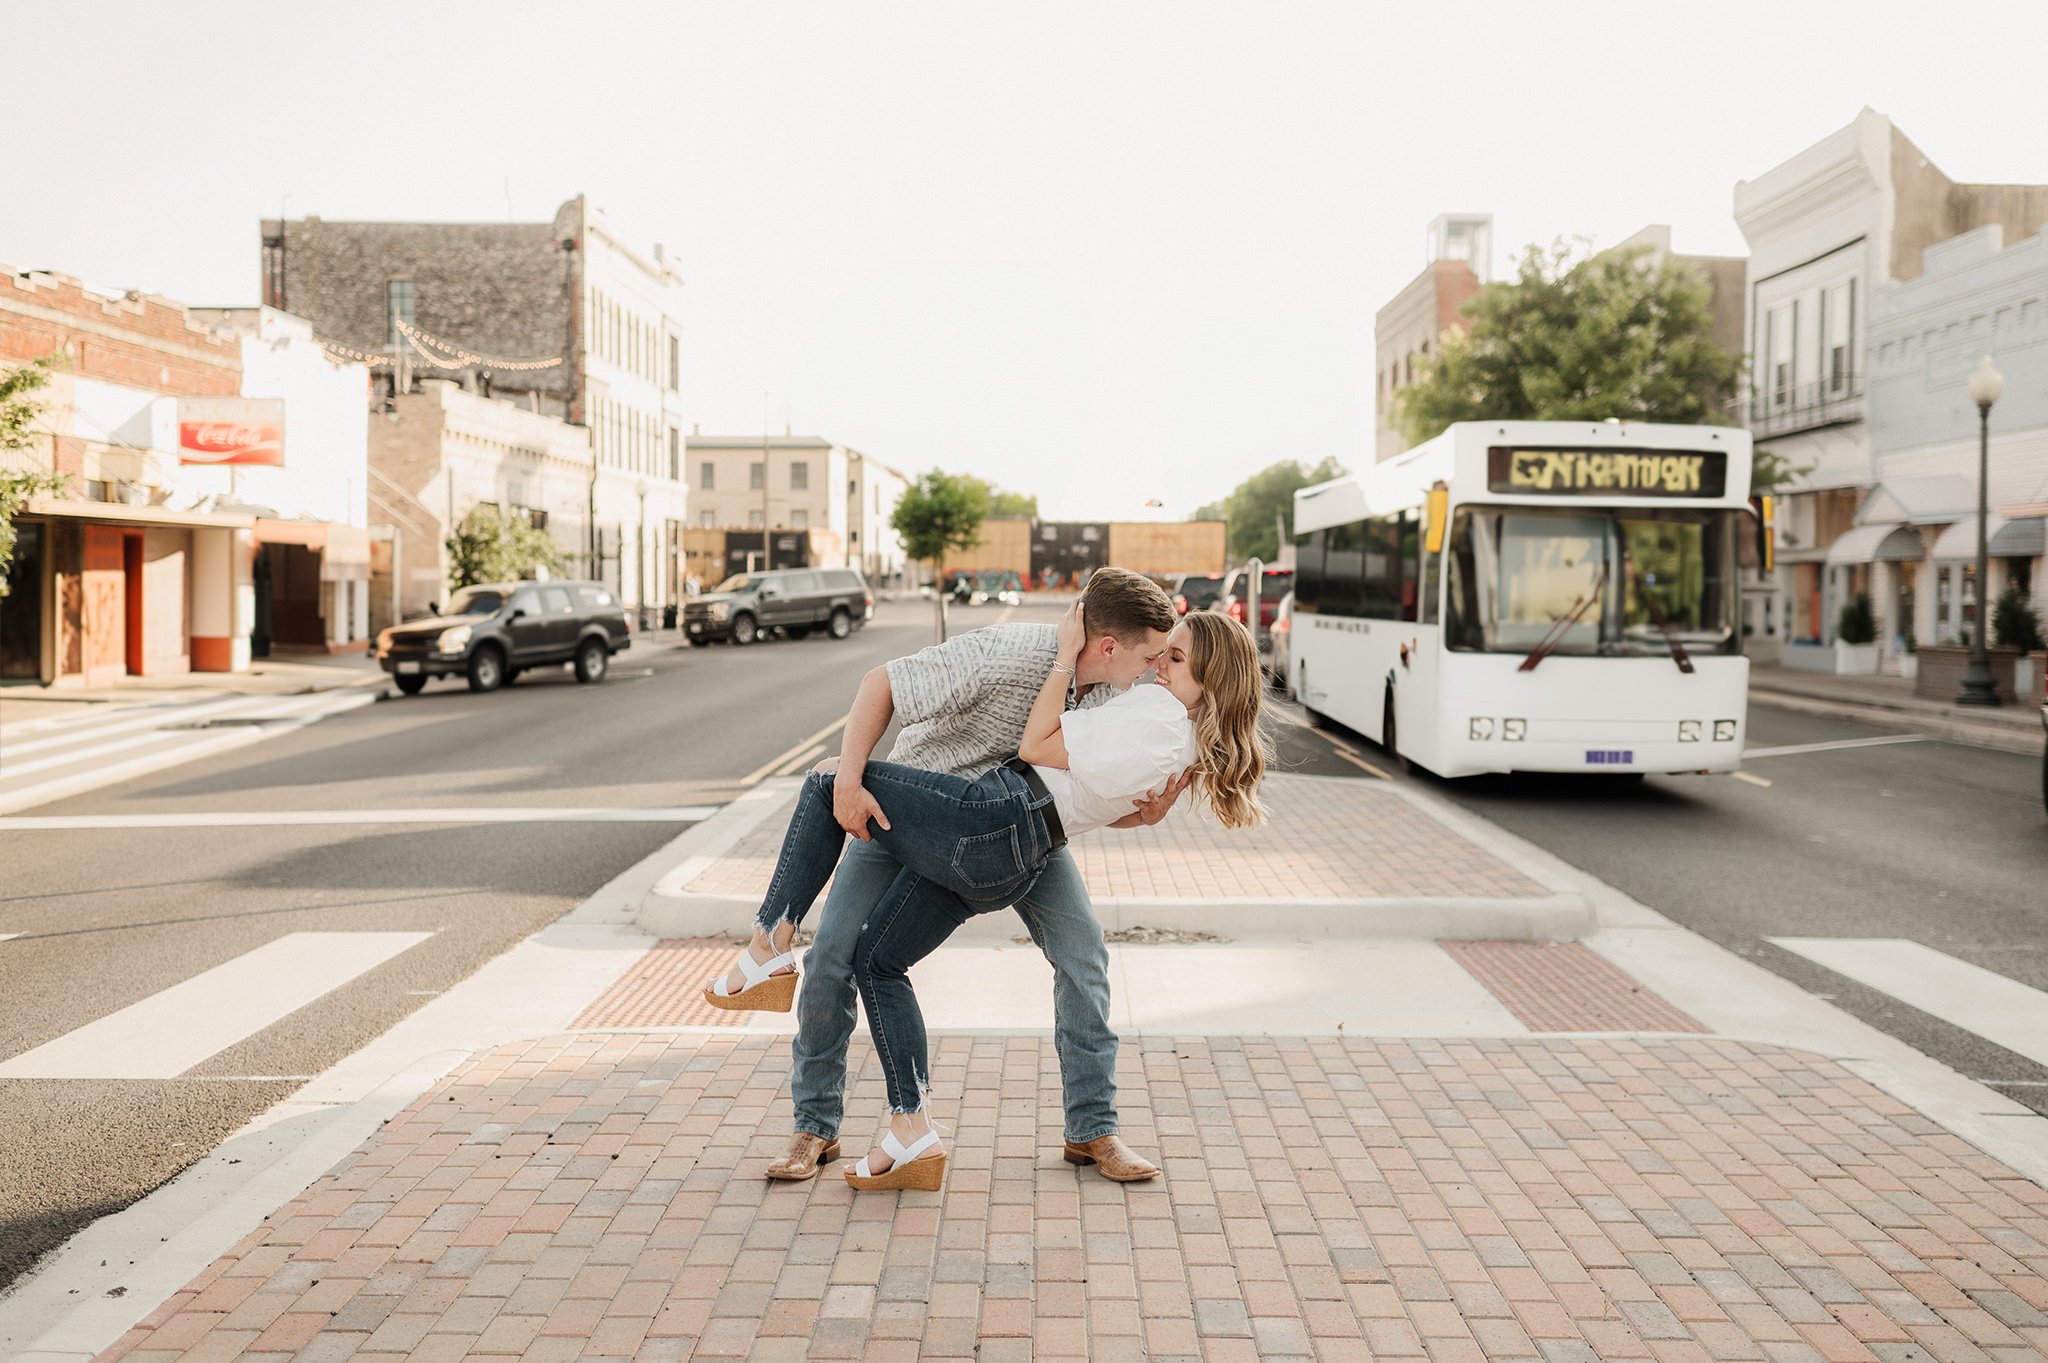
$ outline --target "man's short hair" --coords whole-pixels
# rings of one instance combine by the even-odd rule
[[[1126,645],[1137,643],[1147,632],[1169,632],[1178,621],[1172,601],[1158,584],[1142,574],[1110,565],[1094,571],[1083,593],[1083,617],[1087,637],[1094,638],[1107,633]]]

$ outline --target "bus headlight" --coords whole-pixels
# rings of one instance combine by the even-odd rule
[[[1737,735],[1737,722],[1732,719],[1721,719],[1714,722],[1713,731],[1713,739],[1717,742],[1725,742],[1734,741]]]
[[[1522,718],[1507,718],[1502,721],[1502,736],[1504,741],[1515,742],[1526,741],[1526,720]]]
[[[1683,742],[1697,742],[1701,740],[1702,732],[1702,722],[1697,720],[1683,720],[1678,722],[1678,741]]]
[[[1476,717],[1469,720],[1468,735],[1471,740],[1488,740],[1493,737],[1494,727],[1494,722],[1491,718],[1481,717]]]

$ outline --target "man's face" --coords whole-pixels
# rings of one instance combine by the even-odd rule
[[[1093,670],[1097,675],[1083,679],[1091,684],[1104,684],[1119,688],[1128,688],[1155,666],[1165,651],[1168,635],[1163,631],[1147,631],[1133,645],[1106,635],[1092,642],[1085,651],[1097,665]]]

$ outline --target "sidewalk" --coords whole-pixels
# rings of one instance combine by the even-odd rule
[[[1888,676],[1850,677],[1753,664],[1750,675],[1751,700],[1775,707],[1848,718],[1882,727],[1921,732],[1964,744],[2029,754],[2041,752],[2043,736],[2039,704],[2018,704],[1993,708],[1966,707],[1914,695],[1912,680]]]
[[[1234,933],[1112,931],[1122,1134],[1164,1165],[1159,1181],[1118,1186],[1060,1160],[1060,1069],[1049,1033],[1051,973],[1014,918],[921,964],[915,982],[932,1023],[934,1090],[952,1161],[941,1193],[855,1196],[831,1169],[809,1184],[771,1184],[757,1177],[789,1133],[787,1015],[712,1013],[696,995],[733,946],[706,936],[653,940],[634,920],[700,883],[736,892],[760,874],[758,845],[789,790],[759,792],[622,875],[575,912],[415,1014],[140,1206],[100,1223],[0,1308],[0,1352],[40,1360],[570,1359],[1351,1359],[1846,1363],[2034,1359],[2048,1347],[2048,1123],[1491,826],[1379,784],[1291,778],[1268,792],[1296,816],[1322,808],[1330,831],[1302,827],[1287,889],[1306,899],[1346,856],[1408,860],[1388,888],[1440,901],[1484,870],[1500,902],[1574,895],[1595,920],[1577,943],[1276,932],[1284,917],[1224,893],[1290,870],[1261,852],[1206,854],[1199,826],[1170,820],[1155,843],[1106,844],[1087,872],[1140,891],[1170,853],[1207,869],[1190,881],[1238,914]],[[864,1029],[852,1042],[845,1158],[858,1156],[885,1099]],[[64,1312],[40,1339],[10,1334],[9,1307]]]

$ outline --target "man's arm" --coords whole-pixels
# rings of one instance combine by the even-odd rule
[[[886,665],[871,669],[863,679],[844,726],[840,760],[834,783],[834,817],[844,830],[864,842],[871,839],[866,827],[870,817],[887,830],[892,825],[861,780],[867,761],[894,716],[893,693]]]
[[[1134,811],[1111,823],[1109,827],[1118,829],[1155,825],[1163,820],[1192,780],[1193,772],[1192,767],[1171,779],[1159,794],[1147,796],[1139,801]]]

